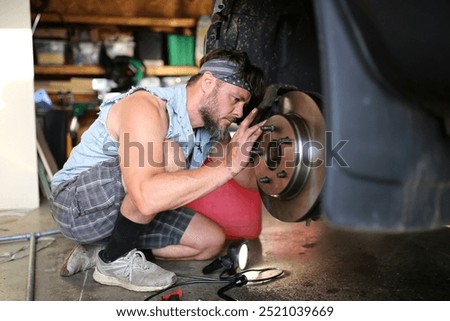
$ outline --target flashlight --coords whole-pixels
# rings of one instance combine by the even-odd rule
[[[248,249],[247,240],[243,240],[231,243],[228,248],[227,255],[218,258],[202,269],[203,274],[209,274],[215,271],[220,268],[225,268],[226,272],[230,275],[235,274],[238,269],[242,270],[246,267],[248,258]]]

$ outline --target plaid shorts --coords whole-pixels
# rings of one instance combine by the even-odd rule
[[[68,238],[80,243],[95,243],[104,241],[111,235],[115,222],[120,210],[120,206],[125,194],[122,182],[118,158],[114,158],[99,164],[83,172],[78,176],[57,186],[52,193],[52,214],[62,233]],[[148,225],[146,229],[141,235],[138,242],[138,248],[145,249],[156,249],[179,243],[181,238],[190,222],[196,212],[186,207],[159,213]]]

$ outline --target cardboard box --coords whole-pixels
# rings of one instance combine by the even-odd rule
[[[63,40],[54,40],[34,39],[34,49],[36,54],[37,64],[42,65],[65,65],[65,54],[67,42]]]

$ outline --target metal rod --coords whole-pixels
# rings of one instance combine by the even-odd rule
[[[34,23],[33,21],[32,30],[32,35],[34,35],[36,29],[41,17],[41,13],[38,13],[36,17]]]
[[[31,233],[30,241],[29,258],[28,276],[27,281],[27,287],[26,300],[29,301],[34,301],[35,276],[35,268],[36,256],[35,258],[36,250],[36,235],[35,233]]]
[[[36,250],[36,240],[40,237],[57,234],[60,233],[60,230],[56,229],[54,230],[50,230],[45,232],[41,232],[31,233],[19,235],[0,237],[0,242],[10,242],[20,240],[29,239],[30,244],[29,249],[29,261],[27,282],[27,286],[26,301],[34,301],[35,279]]]
[[[25,234],[9,236],[0,237],[0,243],[4,242],[8,242],[22,240],[26,240],[31,238],[31,233],[27,233],[29,234]],[[40,232],[32,233],[38,238],[42,236],[46,236],[50,235],[59,234],[60,232],[60,230],[56,229],[55,230],[51,230],[44,232]]]

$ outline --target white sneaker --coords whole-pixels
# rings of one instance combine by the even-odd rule
[[[65,277],[70,276],[83,271],[88,270],[95,267],[96,263],[96,257],[98,256],[98,252],[102,249],[102,246],[97,244],[87,244],[83,245],[78,243],[66,256],[60,270],[60,275]]]
[[[134,249],[125,256],[121,257],[114,261],[106,264],[97,254],[96,259],[96,267],[93,276],[94,280],[102,284],[107,285],[119,286],[129,290],[141,292],[148,292],[161,290],[173,285],[176,281],[176,275],[172,272],[164,270],[155,264],[146,260],[143,253]]]

